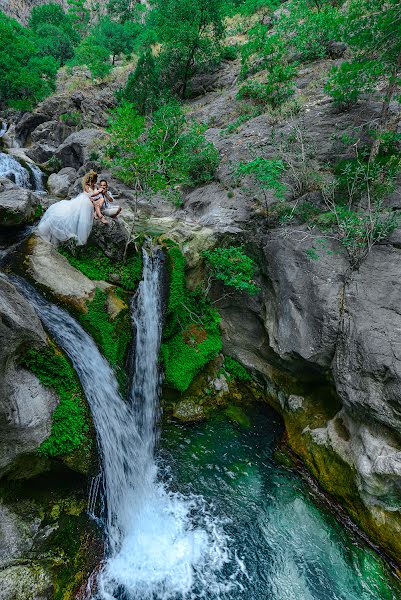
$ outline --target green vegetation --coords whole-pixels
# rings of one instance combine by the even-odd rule
[[[116,279],[110,276],[117,276],[118,285],[127,291],[135,291],[136,287],[142,276],[142,257],[140,253],[128,257],[125,263],[120,261],[111,260],[99,247],[90,245],[83,248],[74,247],[73,251],[67,246],[61,247],[57,250],[66,257],[72,266],[80,271],[89,278],[96,281],[102,280],[107,281],[112,283],[116,283]]]
[[[217,248],[211,251],[204,251],[203,256],[207,264],[208,280],[208,290],[210,286],[211,280],[216,279],[222,281],[224,285],[234,288],[237,291],[245,292],[250,295],[254,295],[260,291],[254,281],[256,265],[252,258],[246,255],[242,246],[237,247],[231,246],[227,248]]]
[[[204,183],[212,179],[218,163],[218,152],[211,143],[207,142],[203,134],[203,128],[197,123],[187,121],[181,108],[177,102],[172,101],[159,109],[146,119],[136,111],[134,106],[126,102],[117,108],[113,116],[110,127],[110,145],[108,151],[110,165],[120,179],[138,191],[160,191],[170,189],[179,185],[194,185]]]
[[[125,361],[128,345],[131,339],[131,327],[128,312],[128,308],[120,310],[114,319],[110,318],[107,308],[108,297],[106,292],[97,287],[94,299],[87,303],[87,313],[79,313],[78,318],[82,325],[95,340],[105,358],[109,361],[110,365],[114,368],[122,369]]]
[[[59,399],[59,403],[53,414],[51,434],[41,445],[38,450],[39,454],[50,457],[62,456],[69,454],[84,444],[88,450],[92,443],[88,436],[89,429],[87,409],[82,390],[78,379],[73,368],[67,359],[53,343],[49,342],[48,346],[39,350],[32,348],[26,351],[20,363],[35,374],[43,385],[54,389]]]
[[[201,293],[190,292],[186,287],[185,280],[185,259],[177,246],[172,245],[167,249],[168,265],[170,277],[169,286],[169,295],[166,313],[166,318],[161,349],[161,354],[164,366],[166,383],[179,391],[184,392],[189,386],[196,374],[221,351],[222,346],[219,325],[220,319],[217,311],[210,306]]]
[[[382,108],[373,145],[371,149],[370,158],[373,159],[377,156],[381,142],[381,134],[388,129],[395,130],[400,118],[399,114],[394,118],[390,113],[390,104],[393,99],[399,101],[398,89],[401,66],[401,40],[399,34],[399,24],[401,16],[400,3],[396,0],[390,0],[384,3],[379,0],[352,0],[349,4],[343,28],[343,38],[352,50],[352,58],[334,69],[327,85],[327,90],[339,104],[348,104],[357,100],[362,93],[372,91],[376,86],[379,78],[386,84],[382,95]]]
[[[223,366],[223,370],[230,381],[232,379],[243,382],[247,382],[252,381],[252,378],[245,368],[236,360],[229,356],[225,356]]]
[[[55,89],[55,78],[59,63],[53,56],[43,56],[42,49],[39,40],[34,33],[0,12],[0,36],[1,44],[0,69],[0,106],[11,106],[18,109],[25,110],[30,108]]]

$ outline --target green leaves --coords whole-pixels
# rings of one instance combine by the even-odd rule
[[[171,244],[166,251],[168,260],[169,278],[169,293],[161,352],[164,368],[166,383],[176,389],[182,392],[187,389],[195,376],[201,369],[221,351],[222,346],[221,335],[219,327],[220,317],[200,293],[189,292],[186,287],[185,278],[185,259],[177,246]]]
[[[146,118],[137,113],[133,104],[125,102],[115,111],[110,124],[110,144],[108,152],[111,165],[118,177],[127,184],[134,186],[136,190],[157,192],[167,190],[179,185],[192,185],[211,180],[218,163],[218,153],[212,144],[206,141],[200,128],[196,123],[188,123],[178,103],[173,100]]]
[[[0,63],[0,103],[19,109],[28,109],[41,100],[55,89],[55,76],[60,63],[52,56],[43,56],[35,34],[12,19],[0,12],[0,40],[1,44]]]
[[[257,157],[257,158],[246,163],[240,163],[236,171],[237,175],[241,176],[248,175],[252,176],[262,188],[273,190],[274,194],[278,200],[279,199],[283,198],[286,187],[282,180],[285,170],[285,165],[283,161],[279,159],[265,159],[261,157]]]
[[[246,255],[242,246],[237,247],[231,246],[228,248],[217,248],[211,251],[204,251],[203,256],[207,263],[209,272],[212,277],[221,281],[227,286],[231,287],[238,291],[245,292],[251,295],[255,295],[259,290],[254,280],[256,268],[256,265],[252,258]]]

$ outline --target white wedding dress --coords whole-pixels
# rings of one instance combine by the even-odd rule
[[[84,192],[69,200],[62,200],[50,206],[44,214],[37,228],[37,233],[43,238],[56,245],[69,239],[75,239],[78,245],[84,245],[89,237],[93,225],[94,209],[87,193]]]

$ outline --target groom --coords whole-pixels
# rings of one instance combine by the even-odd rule
[[[112,218],[116,218],[120,213],[122,209],[119,205],[110,206],[115,201],[112,195],[108,189],[108,183],[105,179],[101,179],[99,183],[99,187],[94,194],[91,195],[91,199],[93,203],[95,211],[96,217],[100,219],[102,223],[108,224],[109,222],[103,216],[108,216]]]

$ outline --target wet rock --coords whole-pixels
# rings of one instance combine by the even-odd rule
[[[186,422],[195,422],[206,418],[206,415],[202,406],[193,399],[189,398],[179,401],[175,406],[173,412],[173,416],[177,419]]]
[[[34,220],[36,211],[39,207],[40,201],[39,197],[29,190],[17,186],[11,182],[3,179],[0,189],[0,225],[7,227],[26,224]]]
[[[46,461],[34,456],[35,451],[48,436],[51,428],[51,418],[58,401],[53,392],[43,386],[33,374],[19,366],[19,359],[27,348],[46,344],[46,335],[34,310],[10,282],[0,278],[0,477],[13,469],[17,477],[31,477],[46,468]],[[24,466],[23,457],[30,457]]]
[[[69,188],[76,179],[76,170],[71,167],[66,167],[60,170],[57,174],[51,174],[48,179],[47,184],[50,193],[60,197],[66,197],[68,193]]]
[[[49,600],[53,597],[52,594],[53,587],[51,573],[43,566],[36,564],[35,566],[23,565],[17,565],[6,568],[0,572],[0,597],[6,600]]]

